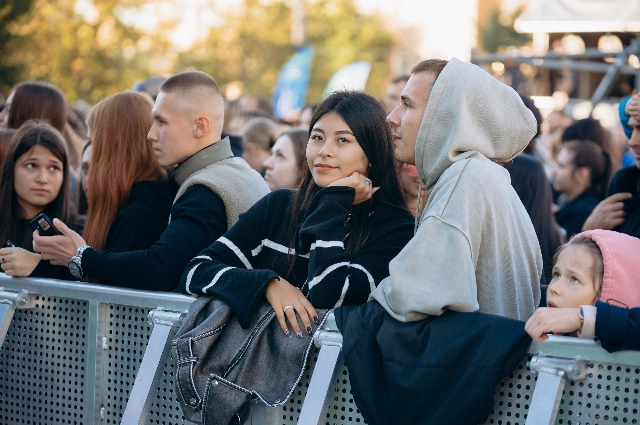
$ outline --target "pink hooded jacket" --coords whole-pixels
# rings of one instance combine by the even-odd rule
[[[640,307],[640,239],[624,234],[607,230],[593,230],[576,234],[574,238],[585,236],[595,241],[602,253],[604,269],[603,280],[600,301],[615,305],[629,308]]]

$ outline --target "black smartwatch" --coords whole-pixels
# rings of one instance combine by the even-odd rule
[[[68,266],[70,272],[75,278],[80,279],[83,277],[83,272],[81,264],[82,254],[87,248],[91,247],[87,245],[82,245],[75,253],[69,261]]]

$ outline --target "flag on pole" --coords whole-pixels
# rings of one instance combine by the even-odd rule
[[[367,61],[358,61],[345,66],[337,71],[331,78],[324,89],[323,98],[334,92],[342,90],[357,90],[364,91],[371,68],[371,64]]]
[[[273,104],[274,112],[277,117],[286,121],[294,121],[298,116],[305,103],[308,89],[314,51],[313,47],[309,46],[304,46],[297,51],[282,67],[274,90],[273,99]]]

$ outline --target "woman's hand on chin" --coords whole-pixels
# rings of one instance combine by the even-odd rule
[[[537,309],[525,324],[525,330],[535,342],[541,342],[548,338],[548,333],[570,333],[576,331],[580,328],[580,319],[579,308],[551,308],[543,307]]]
[[[357,205],[370,199],[377,190],[379,190],[379,187],[373,187],[371,180],[364,175],[358,172],[354,172],[349,176],[336,180],[328,185],[328,187],[335,186],[345,186],[354,188],[356,193],[354,198],[353,205]]]
[[[37,266],[41,259],[40,254],[30,252],[22,248],[16,247],[9,248],[4,248],[0,249],[0,267],[4,270],[6,275],[11,276],[29,276]]]
[[[306,331],[309,335],[312,335],[312,330],[311,319],[318,323],[317,313],[312,305],[299,289],[295,287],[281,277],[279,280],[275,279],[270,282],[266,291],[266,297],[277,315],[277,318],[284,333],[289,336],[290,332],[286,322],[287,318],[294,332],[299,338],[303,338],[303,332],[300,328],[295,314],[300,316]]]
[[[41,253],[44,260],[49,260],[54,265],[68,266],[68,263],[79,247],[86,244],[83,238],[77,233],[69,228],[57,218],[53,220],[55,227],[63,234],[56,236],[40,236],[37,230],[33,232],[33,245],[34,251]]]

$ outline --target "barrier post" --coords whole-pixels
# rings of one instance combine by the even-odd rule
[[[181,313],[166,311],[161,308],[149,312],[148,322],[154,327],[137,374],[135,382],[129,396],[129,400],[124,412],[121,425],[140,425],[146,422],[152,401],[157,386],[171,348],[170,340],[176,332],[181,318]]]
[[[531,371],[538,374],[538,376],[527,418],[525,425],[551,425],[555,424],[560,402],[564,388],[567,379],[572,380],[581,380],[587,378],[588,366],[588,362],[581,358],[571,359],[564,359],[551,357],[547,357],[543,354],[534,356],[530,362],[529,367]]]
[[[10,292],[4,291],[4,288],[0,288],[0,347],[3,344],[9,327],[14,315],[15,309],[22,309],[33,308],[35,303],[33,295],[24,289],[20,292]]]
[[[320,348],[318,358],[300,414],[298,424],[311,425],[319,425],[323,423],[325,418],[329,402],[333,394],[333,387],[336,381],[341,359],[342,337],[335,325],[335,318],[332,312],[330,313],[324,325],[314,336],[315,345]]]

